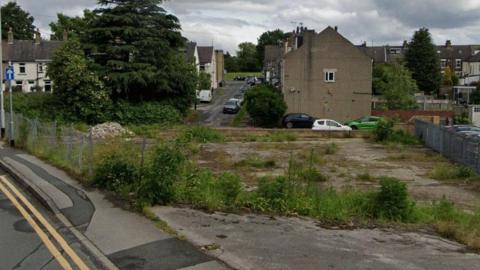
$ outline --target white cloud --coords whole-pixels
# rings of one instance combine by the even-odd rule
[[[259,0],[171,0],[164,3],[166,9],[179,17],[185,36],[207,46],[214,43],[216,47],[233,52],[238,43],[245,41],[255,42],[257,38],[262,32],[279,28],[285,31],[291,31],[300,22],[319,31],[329,25],[338,25],[341,33],[355,43],[366,41],[370,44],[373,40],[374,44],[399,44],[412,36],[414,30],[425,26],[430,28],[435,41],[442,44],[449,38],[454,44],[469,43],[480,43],[480,37],[478,33],[480,29],[480,0],[411,0],[397,1],[375,0]],[[16,0],[20,5],[34,16],[43,33],[49,33],[48,23],[56,18],[56,13],[60,12],[70,15],[81,15],[83,8],[94,8],[97,0]]]

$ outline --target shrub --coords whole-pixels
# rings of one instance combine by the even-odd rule
[[[408,199],[408,194],[406,184],[394,178],[385,177],[381,179],[380,184],[381,185],[380,190],[377,194],[375,200],[375,213],[377,217],[382,218],[389,220],[407,222],[412,216],[414,204]]]
[[[129,161],[117,154],[112,154],[99,163],[95,169],[94,184],[99,187],[108,189],[112,191],[118,192],[126,187],[131,187],[138,179],[138,168]]]
[[[328,155],[334,155],[338,152],[339,148],[337,144],[333,143],[332,143],[328,145],[327,146],[325,150],[325,154]]]
[[[477,177],[477,174],[470,168],[465,166],[455,165],[447,165],[443,164],[441,165],[435,166],[431,172],[429,174],[430,177],[437,180],[443,180],[464,179],[468,179],[472,178]]]
[[[263,202],[263,205],[260,205],[260,208],[267,208],[264,210],[276,211],[284,214],[287,210],[287,199],[290,187],[285,177],[278,177],[272,180],[272,179],[268,177],[264,177],[259,179],[258,184],[258,188],[256,192],[257,198],[257,202]]]
[[[310,182],[323,182],[327,181],[327,178],[315,168],[312,167],[304,170],[300,172],[299,176],[303,181]]]
[[[223,135],[218,131],[207,127],[201,126],[195,126],[187,129],[183,134],[180,139],[183,142],[187,142],[208,143],[216,143],[223,142],[225,139]]]
[[[378,142],[384,142],[388,140],[394,132],[393,128],[394,128],[395,123],[393,120],[389,119],[381,119],[378,123],[377,127],[374,131],[375,139]]]
[[[245,98],[245,102],[247,110],[250,116],[256,125],[264,127],[273,127],[278,126],[281,119],[285,113],[287,108],[285,101],[281,95],[274,87],[265,85],[261,85],[253,88],[246,94]]]
[[[182,123],[183,117],[179,111],[172,106],[157,102],[146,102],[136,103],[125,101],[117,101],[114,105],[109,117],[112,120],[118,122],[123,125],[129,124],[132,125],[146,125],[155,124],[165,126],[170,126],[176,124]]]
[[[225,205],[228,207],[232,207],[235,203],[238,197],[242,190],[242,185],[240,179],[237,175],[235,175],[228,173],[226,173],[221,175],[218,179],[217,185],[218,191],[222,196],[224,200]]]
[[[157,203],[164,204],[170,203],[174,198],[174,183],[180,178],[180,169],[186,159],[178,149],[171,146],[163,145],[157,148],[154,154],[152,164],[145,173],[138,190],[138,197],[141,203],[146,204],[153,204]]]

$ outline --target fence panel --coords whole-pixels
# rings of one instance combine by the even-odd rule
[[[447,158],[454,161],[462,164],[473,169],[480,174],[480,140],[473,137],[467,137],[449,130],[444,127],[420,120],[416,120],[415,125],[416,136],[427,146],[440,153]]]

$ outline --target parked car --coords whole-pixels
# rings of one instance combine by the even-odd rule
[[[246,78],[241,76],[237,76],[233,79],[236,81],[245,81],[246,79]]]
[[[213,97],[213,95],[212,90],[200,90],[197,97],[200,102],[206,103],[210,103],[212,101]]]
[[[379,121],[383,118],[379,117],[371,116],[367,116],[357,120],[351,121],[344,124],[350,127],[354,130],[366,130],[373,129],[377,128]]]
[[[241,105],[242,105],[244,100],[244,96],[241,94],[235,94],[233,98],[238,100],[240,104]]]
[[[226,114],[235,114],[239,112],[240,110],[240,105],[238,100],[234,99],[230,99],[230,100],[226,102],[223,108],[223,113]]]
[[[312,130],[319,131],[351,131],[352,129],[351,127],[344,125],[343,125],[339,123],[334,120],[326,119],[319,119],[321,120],[316,120],[313,125]]]
[[[453,125],[455,126],[450,126],[446,128],[449,130],[455,132],[463,132],[470,131],[475,128],[474,126],[466,125]]]
[[[306,128],[311,129],[313,126],[314,121],[317,119],[307,114],[300,113],[296,113],[294,114],[289,114],[283,117],[282,124],[285,128],[291,129],[292,128]]]

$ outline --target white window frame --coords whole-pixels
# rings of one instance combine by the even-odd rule
[[[19,74],[26,74],[26,63],[19,63]],[[22,69],[23,67],[23,71],[22,73]]]
[[[456,69],[458,69],[462,68],[462,59],[456,59],[455,61],[455,65]]]
[[[44,64],[42,63],[38,63],[38,73],[44,73]]]
[[[446,68],[447,64],[447,60],[445,59],[441,59],[441,66],[442,68]]]
[[[324,69],[324,82],[329,83],[335,83],[336,81],[336,76],[337,70],[335,69]]]

